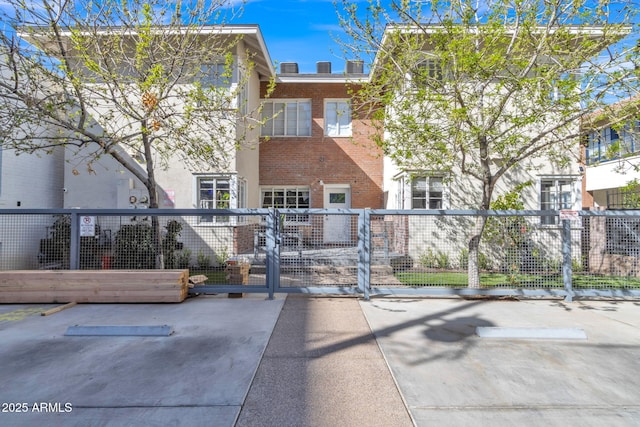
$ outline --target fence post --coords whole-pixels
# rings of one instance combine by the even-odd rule
[[[276,209],[269,208],[269,213],[266,217],[265,242],[266,258],[265,257],[266,277],[266,282],[268,289],[268,295],[269,299],[273,299],[275,290],[279,285],[279,246],[277,243],[277,232],[276,232],[278,225]]]
[[[371,264],[371,217],[369,209],[365,209],[358,215],[358,287],[360,291],[364,293],[365,300],[369,300],[370,288]]]
[[[565,301],[568,302],[572,302],[574,294],[572,287],[572,267],[571,244],[571,221],[563,218],[562,223],[562,272],[564,287],[566,292]]]
[[[79,261],[80,255],[80,215],[76,212],[71,212],[70,217],[70,251],[69,266],[70,270],[78,270],[80,265]]]

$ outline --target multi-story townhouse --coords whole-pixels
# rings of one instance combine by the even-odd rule
[[[275,71],[261,32],[258,25],[226,25],[206,27],[199,30],[199,37],[211,40],[211,45],[220,46],[227,39],[232,47],[229,53],[233,59],[231,65],[227,54],[207,64],[200,64],[201,72],[197,77],[201,86],[215,86],[217,90],[226,91],[234,97],[223,112],[226,123],[218,144],[220,162],[216,165],[191,163],[176,155],[170,155],[165,167],[155,167],[158,208],[188,208],[209,209],[232,208],[254,208],[260,206],[258,149],[260,129],[256,126],[246,126],[247,119],[260,108],[260,82],[274,79]],[[95,147],[77,148],[69,145],[64,151],[64,171],[63,176],[65,192],[61,194],[63,208],[148,208],[150,198],[147,189],[139,179],[119,162],[105,154],[96,159],[92,154]],[[193,259],[201,251],[232,255],[241,252],[251,252],[253,245],[253,218],[244,220],[235,218],[204,215],[187,219],[190,225],[183,230],[183,238],[196,243],[189,248]],[[116,129],[134,125],[112,113],[118,109],[116,105],[98,105],[92,113],[95,119],[94,127],[108,126]],[[145,174],[145,158],[138,152],[130,152],[121,146],[118,153]],[[98,224],[103,229],[115,233],[118,225]],[[24,36],[38,46],[38,32]],[[83,69],[82,63],[70,64],[71,69]],[[183,85],[192,85],[192,80],[185,80]],[[121,37],[136,37],[125,32]],[[220,242],[229,242],[227,247],[222,247]],[[62,37],[73,37],[70,32]],[[102,101],[108,104],[108,97]]]
[[[360,61],[347,61],[345,72],[331,73],[331,62],[317,62],[317,73],[300,74],[296,63],[283,63],[277,76],[275,90],[266,101],[263,112],[266,121],[261,132],[260,157],[260,207],[349,209],[354,208],[379,208],[383,206],[382,170],[383,162],[381,152],[370,137],[372,132],[368,118],[360,116],[352,104],[352,95],[367,79]],[[290,215],[286,219],[287,225],[304,231],[305,239],[316,244],[331,244],[353,242],[355,237],[353,224],[347,216],[323,216],[323,221],[314,221],[314,217]],[[267,87],[263,81],[262,94],[266,93]]]

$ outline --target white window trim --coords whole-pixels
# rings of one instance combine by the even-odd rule
[[[582,206],[581,190],[582,186],[582,177],[578,175],[543,175],[538,177],[536,182],[537,196],[538,199],[537,204],[539,210],[542,210],[542,182],[552,180],[555,182],[557,188],[557,180],[566,180],[571,181],[571,189],[570,187],[571,200],[569,210],[580,210]],[[542,216],[540,219],[541,226],[546,227],[558,227],[561,225],[558,217],[555,216],[554,223],[548,224],[543,223]],[[552,210],[560,210],[560,208],[556,206],[557,209]]]
[[[312,101],[310,98],[270,98],[268,99],[262,99],[263,107],[263,113],[264,115],[264,106],[268,104],[273,105],[277,103],[282,103],[287,104],[296,102],[296,104],[307,103],[309,104],[309,111],[308,123],[309,134],[299,134],[300,124],[299,118],[296,118],[296,134],[287,134],[287,117],[286,119],[287,110],[286,105],[284,111],[285,116],[284,123],[284,134],[274,134],[274,116],[265,119],[265,124],[260,128],[260,137],[279,138],[290,138],[311,137],[313,132]],[[266,126],[271,126],[271,134],[265,134],[264,130]],[[295,111],[299,112],[299,107],[297,107]],[[262,119],[266,118],[263,115]]]
[[[196,209],[201,209],[200,205],[199,190],[199,180],[202,178],[221,179],[225,179],[229,181],[229,190],[230,194],[229,205],[229,209],[234,209],[238,208],[238,191],[239,177],[235,174],[196,173],[198,174],[193,174],[193,189],[192,189],[194,204],[193,204]],[[199,215],[196,221],[196,225],[206,227],[225,227],[237,225],[238,221],[238,217],[234,216],[229,217],[229,221],[220,221],[202,222]]]
[[[299,208],[302,209],[311,209],[311,186],[303,186],[281,185],[265,185],[259,187],[259,198],[260,198],[258,206],[261,208],[264,208],[263,201],[263,191],[268,189],[275,190],[283,190],[285,191],[294,189],[297,191],[302,190],[308,192],[309,197],[308,208]],[[306,225],[310,223],[309,215],[307,217],[307,221],[293,221],[289,219],[285,221],[287,224]],[[285,206],[281,208],[286,209]]]
[[[445,173],[434,171],[406,171],[395,176],[394,180],[398,182],[396,198],[396,208],[403,210],[423,210],[418,208],[412,208],[413,197],[412,190],[412,182],[414,178],[425,177],[437,177],[442,178],[443,189],[442,200],[442,208],[436,210],[445,210],[450,209],[450,181],[447,174]],[[424,210],[429,210],[428,206]]]
[[[351,100],[347,98],[324,98],[323,109],[324,113],[323,117],[324,121],[324,136],[328,137],[337,138],[347,138],[352,136],[353,132],[353,118]],[[336,124],[338,131],[336,135],[329,134],[328,126],[327,113],[327,103],[344,103],[348,105],[349,122],[348,129],[345,133],[341,133],[339,120]]]
[[[227,89],[231,89],[233,85],[238,84],[238,74],[239,72],[236,57],[234,56],[233,64],[231,64],[230,75],[224,77],[226,81],[219,81],[222,80],[219,76],[216,82],[210,80],[204,77],[209,75],[204,73],[205,67],[216,67],[216,71],[218,71],[218,67],[222,67],[223,72],[220,76],[227,72],[227,65],[225,60],[223,57],[218,61],[213,61],[201,64],[201,69],[202,75],[199,79],[203,87],[213,87]]]

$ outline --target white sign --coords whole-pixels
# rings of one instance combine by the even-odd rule
[[[579,221],[579,215],[578,211],[574,210],[560,210],[560,220]]]
[[[80,236],[95,236],[95,232],[96,218],[95,216],[80,216]]]

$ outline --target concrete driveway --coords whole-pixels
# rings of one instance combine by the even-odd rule
[[[41,311],[54,306],[36,305],[0,305],[0,403],[0,425],[7,426],[154,426],[232,426],[237,417],[281,309],[284,299],[269,301],[262,295],[248,295],[241,299],[228,299],[226,295],[217,297],[202,296],[177,304],[95,304],[79,305],[49,316],[40,316]],[[143,326],[169,325],[173,331],[172,335],[161,337],[137,336],[65,336],[68,327],[76,325]]]
[[[404,299],[380,298],[360,303],[416,425],[423,426],[640,426],[640,303],[636,301],[598,301],[566,303],[558,300],[490,301],[473,301],[458,299]],[[476,333],[477,327],[494,328],[508,328],[514,331],[545,331],[549,338],[502,338],[480,338]],[[567,328],[584,330],[587,339],[568,339],[552,334]]]

